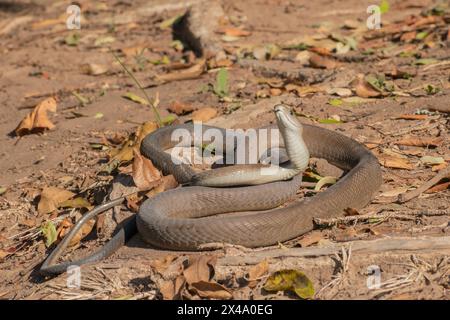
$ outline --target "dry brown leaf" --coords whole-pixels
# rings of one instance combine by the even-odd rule
[[[168,108],[169,111],[178,115],[183,115],[193,111],[196,109],[193,105],[184,103],[177,101],[175,101],[171,103],[171,104]]]
[[[318,231],[313,231],[309,233],[301,238],[297,243],[302,247],[307,247],[319,242],[319,241],[323,239],[323,235],[322,232]]]
[[[415,114],[404,114],[400,116],[396,119],[413,120],[423,120],[427,119],[428,116],[427,115]]]
[[[62,189],[54,187],[45,187],[41,193],[40,200],[38,204],[38,213],[41,215],[50,213],[57,209],[60,204],[69,199],[73,197],[75,194],[69,191]]]
[[[156,130],[158,127],[157,123],[156,123],[152,121],[148,121],[144,123],[137,129],[136,133],[137,139],[135,144],[136,146],[140,146],[141,143],[144,138],[149,134]]]
[[[85,74],[97,76],[95,75],[101,75],[107,73],[109,70],[109,65],[105,64],[86,63],[86,64],[81,65],[81,71]]]
[[[161,183],[152,189],[145,195],[149,198],[150,198],[157,194],[174,188],[178,186],[178,183],[172,174],[167,176],[163,176],[161,180]]]
[[[133,150],[134,157],[133,164],[133,171],[132,175],[135,185],[141,190],[148,190],[158,185],[162,176],[158,169],[154,167],[152,161],[142,155],[136,146]]]
[[[170,73],[159,75],[156,76],[156,80],[163,82],[166,82],[182,80],[195,79],[199,77],[205,70],[205,60],[203,59],[191,67],[180,71],[175,71]]]
[[[267,260],[264,260],[252,267],[251,267],[248,273],[248,285],[250,288],[254,288],[257,284],[259,279],[267,273],[269,269],[269,264]]]
[[[311,52],[309,60],[310,65],[314,68],[331,69],[337,68],[340,64],[335,60],[331,58],[322,56]]]
[[[246,37],[251,35],[251,32],[242,29],[230,27],[225,27],[227,28],[221,28],[216,31],[217,33],[232,37]]]
[[[450,186],[450,181],[448,182],[446,182],[438,184],[427,190],[425,193],[434,193],[443,191],[449,188]]]
[[[288,84],[284,87],[288,92],[295,91],[299,97],[305,97],[312,94],[320,92],[323,92],[325,89],[323,87],[317,86],[300,86],[293,84]]]
[[[129,58],[129,57],[133,57],[139,55],[143,53],[147,47],[147,45],[141,44],[142,45],[137,45],[120,49],[123,54]]]
[[[398,145],[410,146],[431,147],[436,147],[440,145],[441,145],[444,140],[442,137],[407,137],[409,138],[404,138],[395,142]]]
[[[385,167],[392,168],[401,169],[405,169],[410,170],[414,168],[414,165],[409,162],[408,159],[397,157],[396,157],[389,155],[381,154],[377,156],[378,159],[380,164]]]
[[[400,39],[401,41],[408,42],[412,41],[416,38],[417,32],[415,31],[409,31],[411,32],[406,32],[401,35]]]
[[[168,300],[180,299],[182,290],[184,287],[185,283],[185,279],[184,277],[180,275],[174,280],[168,280],[163,282],[160,287],[160,291],[163,296],[163,299]]]
[[[193,112],[192,115],[192,120],[194,121],[198,121],[205,122],[217,116],[217,110],[214,108],[210,107],[206,107],[201,109],[200,109]]]
[[[75,235],[71,240],[69,244],[69,246],[73,246],[77,244],[89,234],[92,230],[95,224],[95,219],[90,219],[92,220],[87,221]],[[57,230],[58,236],[61,240],[71,229],[71,225],[70,227]]]
[[[216,262],[216,257],[207,255],[201,255],[199,256],[194,256],[190,257],[190,261],[189,265],[183,272],[184,277],[186,278],[186,282],[189,284],[197,283],[198,282],[203,281],[207,282],[211,280],[212,276],[213,276],[214,266]]]
[[[200,281],[195,283],[191,284],[191,288],[199,297],[213,299],[227,300],[232,299],[233,296],[229,290],[225,287],[215,282]]]
[[[364,75],[362,74],[358,74],[356,79],[356,83],[354,88],[357,96],[364,98],[378,97],[382,95],[382,93],[376,90],[364,79]]]
[[[17,136],[21,136],[32,133],[41,132],[48,129],[49,130],[55,127],[53,123],[49,120],[47,116],[47,112],[56,112],[57,107],[57,103],[55,99],[51,97],[44,100],[39,103],[20,123],[14,131]]]
[[[162,274],[177,257],[176,255],[172,255],[170,254],[162,258],[154,260],[150,262],[150,266],[155,269],[158,273]]]
[[[331,56],[331,52],[329,48],[319,47],[313,47],[309,49],[310,52],[314,52],[320,55],[325,56]]]

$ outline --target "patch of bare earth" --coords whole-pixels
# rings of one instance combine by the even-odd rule
[[[312,282],[316,299],[448,299],[450,282],[449,173],[450,152],[449,133],[450,91],[450,9],[444,1],[389,1],[389,10],[382,14],[382,29],[368,30],[366,9],[374,1],[287,1],[281,0],[204,2],[193,0],[181,5],[175,1],[80,1],[82,17],[80,30],[67,30],[66,1],[12,1],[0,7],[0,173],[0,299],[137,299],[184,298],[299,299],[293,292],[269,292],[262,287],[273,272],[288,269],[301,270]],[[212,124],[225,127],[246,128],[262,126],[274,121],[272,106],[281,101],[292,107],[301,121],[339,132],[364,144],[379,158],[383,173],[383,185],[371,203],[360,211],[348,209],[340,218],[316,221],[316,229],[298,238],[270,248],[250,249],[227,245],[198,253],[170,252],[151,248],[136,236],[111,257],[100,263],[83,267],[81,289],[68,288],[65,274],[47,280],[38,274],[40,264],[76,221],[92,206],[134,190],[133,152],[123,147],[136,142],[140,131],[155,123],[156,118],[143,93],[116,59],[121,61],[143,87],[159,111],[161,118],[181,123],[200,117]],[[75,257],[91,252],[100,246],[115,227],[113,216],[119,220],[132,214],[145,198],[164,189],[156,187],[147,178],[138,180],[150,188],[107,214],[81,236],[66,256]],[[202,24],[213,26],[202,46],[212,51],[200,57],[195,45],[172,30],[171,19],[184,14],[190,5],[216,19]],[[56,99],[56,112],[39,113],[40,126],[18,136],[17,126],[40,102],[52,97]],[[337,174],[328,164],[311,164],[308,186],[299,191],[299,197],[315,195],[314,186],[321,177]],[[188,267],[197,264],[214,268],[215,274],[199,274],[194,281]],[[217,76],[222,69],[227,75],[226,92],[220,92]],[[44,189],[51,196],[46,208],[41,207]],[[64,191],[70,191],[69,201],[81,197],[83,202],[66,202]],[[214,5],[222,10],[219,18],[215,16]],[[212,257],[207,262],[198,257]],[[48,121],[54,126],[48,131]]]

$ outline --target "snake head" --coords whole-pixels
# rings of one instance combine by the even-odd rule
[[[296,131],[300,131],[300,133],[302,133],[303,129],[302,125],[291,111],[290,108],[285,105],[281,104],[279,104],[274,107],[274,109],[279,129],[283,128],[292,130]]]

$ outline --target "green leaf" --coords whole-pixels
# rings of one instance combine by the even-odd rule
[[[416,35],[416,39],[418,40],[422,40],[428,36],[428,32],[426,31],[422,31],[424,32],[421,32]]]
[[[264,289],[271,292],[276,291],[292,291],[296,293],[300,298],[305,299],[310,299],[314,297],[315,292],[313,284],[311,280],[302,272],[298,270],[282,270],[274,273],[268,278],[264,286]]]
[[[122,96],[122,97],[137,103],[144,105],[148,105],[148,104],[147,100],[133,93],[129,92],[128,92],[123,95]]]
[[[0,195],[4,194],[7,190],[7,188],[5,187],[0,187]]]
[[[216,80],[216,84],[215,84],[213,89],[215,94],[220,97],[224,97],[228,95],[229,91],[228,86],[228,72],[225,68],[221,68],[217,74]]]
[[[47,221],[42,227],[41,225],[41,231],[45,239],[45,243],[46,247],[50,247],[57,239],[57,233],[55,225],[51,221]]]
[[[336,106],[340,106],[344,103],[343,102],[341,99],[337,98],[332,98],[334,99],[331,99],[327,102],[331,105],[334,106],[338,107]]]
[[[171,114],[167,116],[162,119],[162,122],[164,126],[172,124],[177,118],[175,115]]]
[[[384,89],[385,81],[384,75],[373,75],[371,74],[367,76],[366,75],[365,79],[373,88],[381,92]]]
[[[100,150],[105,151],[109,149],[109,147],[103,144],[99,143],[90,143],[90,147],[95,150]]]
[[[179,40],[176,40],[172,41],[172,42],[170,46],[176,50],[177,51],[181,51],[179,52],[183,51],[184,47],[183,43]]]
[[[100,119],[104,117],[104,114],[100,112],[99,112],[95,114],[94,117],[96,119]]]
[[[342,121],[331,118],[326,118],[328,119],[318,119],[318,122],[322,124],[338,124],[343,123]]]
[[[380,13],[383,14],[388,12],[390,8],[389,2],[386,0],[382,0],[379,6],[380,8]]]
[[[428,84],[424,86],[424,89],[428,96],[429,95],[433,95],[439,92],[440,92],[440,88],[437,87],[433,85],[429,84]]]
[[[66,37],[64,41],[65,41],[66,45],[73,46],[77,46],[78,44],[80,39],[80,35],[77,33],[71,33]]]

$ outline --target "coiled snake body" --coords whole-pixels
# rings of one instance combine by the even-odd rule
[[[311,156],[324,159],[347,172],[336,184],[312,197],[295,201],[283,208],[275,208],[293,198],[301,183],[301,173],[288,180],[241,187],[215,188],[200,186],[193,186],[178,188],[161,193],[143,203],[135,221],[126,224],[105,246],[91,256],[75,261],[54,265],[61,252],[84,222],[80,220],[58,247],[51,253],[40,269],[43,274],[55,274],[65,272],[68,266],[94,262],[110,255],[126,242],[136,231],[136,227],[144,240],[157,247],[176,250],[198,250],[200,245],[210,243],[228,243],[254,247],[270,245],[297,237],[313,228],[313,217],[333,217],[339,215],[348,207],[360,209],[367,204],[381,185],[381,171],[377,160],[373,154],[356,141],[338,133],[315,126],[302,124],[303,140]],[[178,182],[198,184],[209,179],[209,173],[197,174],[186,164],[174,164],[170,155],[163,151],[175,145],[172,136],[173,130],[182,129],[194,134],[194,125],[188,124],[160,128],[145,138],[141,146],[142,153],[151,159],[155,165],[166,173],[172,173]],[[304,160],[299,154],[293,154],[289,147],[289,141],[281,129],[289,157],[300,159],[281,167],[276,173],[286,179],[304,169]],[[217,169],[219,177],[236,177],[236,172],[247,172],[247,178],[258,180],[253,173],[260,169],[261,165],[251,165],[247,167],[228,167]],[[100,212],[120,203],[119,199],[98,207],[81,219],[87,221]],[[287,111],[282,107],[278,107],[277,120]],[[224,129],[204,126],[202,130],[215,129],[222,131],[225,135]],[[216,215],[227,212],[242,212],[239,214]]]

